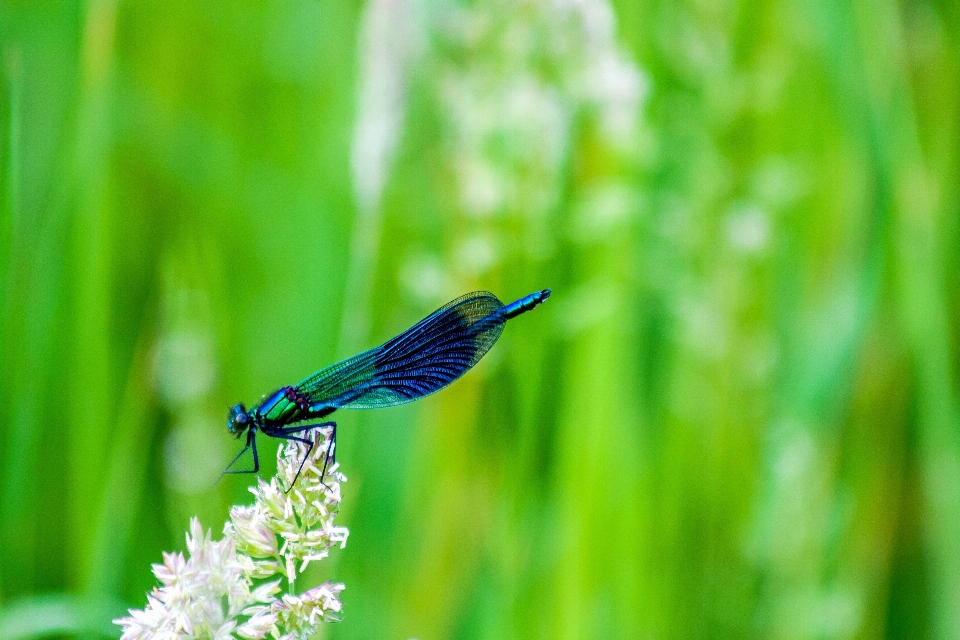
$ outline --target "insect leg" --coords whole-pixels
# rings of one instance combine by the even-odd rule
[[[336,461],[335,459],[336,453],[336,446],[337,426],[334,421],[332,424],[332,430],[324,461],[324,465],[321,474],[321,482],[325,476],[331,457],[335,465]]]
[[[331,458],[332,458],[335,464],[337,427],[336,422],[329,422],[310,426],[317,427],[332,426],[332,430],[324,459],[324,464],[321,473],[321,482],[329,491],[332,488],[323,483]]]
[[[284,489],[284,493],[289,493],[295,484],[302,470],[303,465],[310,454],[314,445],[312,441],[295,436],[283,433],[284,430],[279,430],[270,434],[273,438],[274,437],[292,441],[297,441],[307,445],[307,451],[302,459],[297,472],[293,481],[289,489]],[[277,477],[279,483],[279,473]]]
[[[259,469],[259,463],[256,446],[255,437],[255,432],[252,430],[248,432],[247,439],[245,446],[226,467],[218,480],[225,474],[257,473]],[[250,447],[253,451],[254,461],[254,468],[250,470],[239,470],[231,471],[230,469]]]
[[[298,478],[303,466],[313,447],[313,443],[302,438],[295,437],[290,434],[331,426],[333,428],[325,456],[324,465],[321,474],[321,481],[328,490],[331,488],[323,482],[331,455],[331,452],[335,452],[336,430],[336,422],[328,422],[305,425],[300,425],[292,427],[277,429],[268,434],[272,436],[290,440],[294,440],[309,444],[308,450],[300,464],[297,476]]]

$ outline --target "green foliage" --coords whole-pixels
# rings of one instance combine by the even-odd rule
[[[339,523],[351,529],[349,546],[304,580],[344,582],[344,621],[324,631],[331,638],[960,638],[960,438],[956,373],[960,127],[960,11],[952,3],[753,2],[614,2],[615,23],[598,0],[583,2],[584,15],[561,2],[356,3],[26,3],[0,2],[0,636],[96,635],[126,606],[142,607],[162,550],[180,549],[192,515],[207,524],[226,521],[230,505],[250,502],[247,477],[216,478],[241,445],[225,432],[226,410],[390,337],[448,300],[472,289],[489,289],[506,301],[548,286],[555,292],[547,304],[510,324],[477,370],[436,396],[391,411],[338,413],[341,469],[349,478]]]

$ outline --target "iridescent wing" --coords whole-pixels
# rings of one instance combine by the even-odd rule
[[[490,292],[473,292],[452,301],[412,327],[379,347],[364,352],[323,369],[299,383],[295,388],[312,403],[337,408],[369,409],[399,405],[421,398],[448,385],[474,366],[493,345],[501,334],[506,317],[501,311],[505,306]]]

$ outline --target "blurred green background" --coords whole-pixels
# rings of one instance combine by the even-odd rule
[[[960,5],[950,1],[706,0],[527,0],[232,3],[1,2],[0,16],[0,637],[120,635],[108,620],[144,603],[162,550],[179,550],[191,515],[219,533],[231,504],[248,501],[249,476],[214,480],[239,446],[225,431],[226,410],[390,337],[454,296],[486,288],[508,301],[540,288],[554,288],[550,303],[512,323],[478,368],[441,394],[394,410],[338,413],[349,544],[308,578],[345,582],[345,621],[323,629],[327,638],[960,638],[960,421],[958,416],[960,107]]]

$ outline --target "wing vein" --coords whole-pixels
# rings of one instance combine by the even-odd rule
[[[371,408],[403,404],[434,392],[453,382],[478,362],[496,341],[502,331],[505,319],[499,312],[504,306],[492,293],[475,292],[454,300],[382,345],[325,368],[301,382],[297,388],[315,403],[327,403],[338,408]]]

